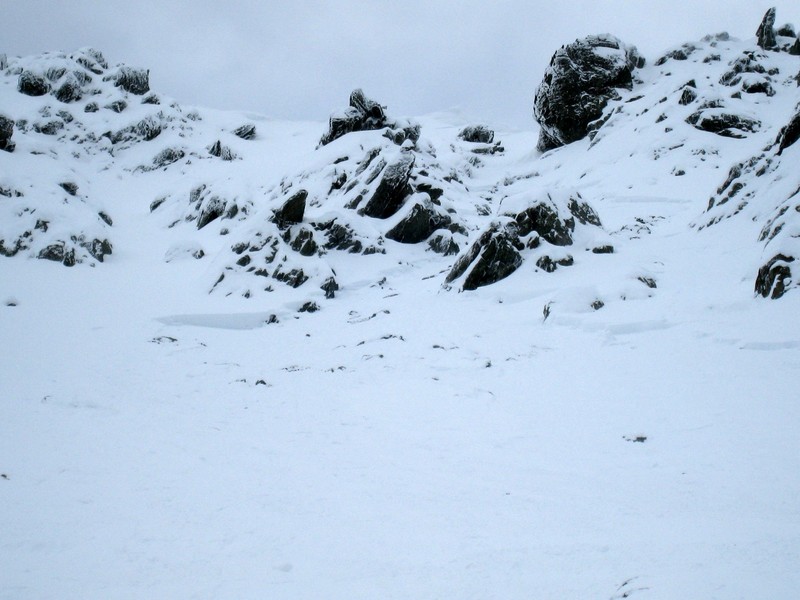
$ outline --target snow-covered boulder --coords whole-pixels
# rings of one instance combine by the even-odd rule
[[[416,142],[419,137],[419,126],[407,120],[395,120],[387,117],[384,106],[366,96],[361,89],[356,89],[350,94],[349,107],[342,111],[334,113],[330,118],[328,131],[320,139],[319,145],[324,146],[343,136],[353,132],[377,130],[389,128],[389,137],[399,145],[407,139]]]
[[[634,69],[644,66],[644,60],[633,46],[627,46],[612,35],[594,35],[564,46],[555,53],[535,94],[533,114],[541,128],[538,146],[539,151],[546,151],[581,139],[587,135],[590,123],[600,118],[607,103],[610,99],[619,97],[618,89],[632,90]]]

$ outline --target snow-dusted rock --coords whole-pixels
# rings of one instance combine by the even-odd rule
[[[10,141],[14,130],[14,122],[9,118],[3,115],[0,115],[0,150],[13,151],[14,147],[14,142]]]
[[[535,94],[534,103],[534,116],[541,127],[538,147],[539,151],[546,151],[581,139],[587,135],[589,124],[601,117],[603,110],[610,99],[619,97],[618,89],[631,90],[633,83],[633,70],[645,64],[634,46],[627,46],[614,36],[597,34],[564,46],[555,53]]]
[[[775,28],[776,8],[773,7],[767,10],[756,32],[758,46],[766,50],[771,50],[776,48],[777,44]]]

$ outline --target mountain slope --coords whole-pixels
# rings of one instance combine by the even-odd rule
[[[719,34],[675,48],[653,62],[632,61],[630,83],[608,91],[599,118],[587,123],[587,136],[542,153],[535,149],[540,131],[491,131],[450,112],[404,119],[357,90],[329,123],[285,123],[254,115],[181,106],[147,87],[147,71],[108,63],[96,49],[0,60],[0,111],[13,125],[0,157],[0,330],[6,351],[0,374],[1,598],[214,597],[257,598],[672,598],[791,598],[798,586],[800,447],[797,436],[798,293],[790,272],[796,252],[798,56]],[[19,92],[20,81],[40,86],[41,96]],[[776,31],[775,46],[792,46]]]

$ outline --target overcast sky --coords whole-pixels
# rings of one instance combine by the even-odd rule
[[[92,46],[102,51],[111,64],[120,62],[151,69],[151,88],[187,104],[252,111],[278,118],[325,120],[333,110],[345,106],[351,89],[358,87],[388,107],[390,115],[411,116],[455,108],[492,124],[531,127],[531,98],[555,48],[592,33],[611,33],[636,46],[651,62],[667,48],[723,30],[738,38],[752,38],[765,11],[771,6],[778,6],[778,24],[800,21],[800,4],[795,0],[756,2],[749,0],[567,0],[562,2],[527,0],[441,1],[431,0],[359,1],[296,0],[292,2],[196,0],[2,0],[0,53],[22,55]]]

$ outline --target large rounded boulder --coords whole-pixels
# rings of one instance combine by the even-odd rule
[[[618,89],[633,89],[633,71],[644,66],[644,61],[634,46],[627,46],[615,37],[607,34],[591,36],[564,46],[555,53],[535,94],[533,113],[541,128],[538,146],[539,151],[546,151],[581,139],[587,135],[589,124],[600,118],[608,100],[619,97]]]

